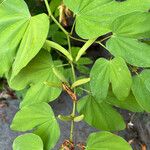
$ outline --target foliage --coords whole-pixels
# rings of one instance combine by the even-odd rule
[[[114,150],[118,149],[127,150],[131,150],[130,146],[126,141],[109,132],[123,130],[126,126],[123,118],[113,106],[135,112],[150,111],[150,69],[150,47],[149,43],[150,35],[150,14],[148,10],[150,9],[150,0],[128,0],[124,1],[110,0],[63,0],[55,0],[40,2],[24,0],[0,0],[0,61],[0,77],[6,77],[10,87],[17,91],[23,90],[27,91],[20,105],[20,109],[16,114],[11,125],[11,129],[22,132],[32,130],[34,134],[25,134],[15,139],[13,146],[14,150],[20,149],[25,150],[31,149],[40,150],[48,150],[53,149],[58,140],[60,135],[60,131],[57,119],[71,122],[71,129],[69,143],[68,147],[72,146],[73,140],[74,122],[79,122],[83,120],[93,127],[106,131],[93,133],[87,139],[86,145],[82,147],[87,150],[96,149],[103,149]],[[72,101],[73,105],[72,113],[67,116],[60,115],[56,118],[51,107],[47,103],[57,99],[63,90],[66,92]],[[98,58],[94,64],[92,60],[85,55],[88,48],[95,43],[101,46],[112,54],[112,58]],[[65,20],[65,24],[72,13],[75,22],[66,30],[61,24]],[[84,43],[82,47],[77,47],[72,41],[79,41]],[[32,6],[38,5],[39,9],[35,12]],[[73,32],[77,33],[80,38],[73,37]],[[79,114],[79,116],[76,115],[76,107]],[[61,148],[65,150],[64,143]],[[99,40],[102,35],[104,35],[103,39]],[[78,100],[80,95],[84,96]],[[58,17],[61,23],[57,22]],[[91,71],[88,65],[92,66]],[[106,44],[102,43],[106,40]]]

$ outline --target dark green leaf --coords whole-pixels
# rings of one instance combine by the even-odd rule
[[[150,79],[150,70],[145,70],[140,74],[138,75],[133,77],[133,81],[132,90],[135,97],[137,101],[142,108],[148,112],[150,112],[150,91],[149,86],[150,88],[150,82],[146,82]]]
[[[111,105],[124,109],[134,112],[143,112],[143,111],[142,107],[138,104],[133,94],[131,92],[130,95],[123,101],[118,100],[110,91],[106,99],[106,102],[110,104]]]
[[[84,121],[85,121],[90,125],[98,129],[103,130],[115,131],[116,130],[123,130],[125,128],[125,124],[123,119],[120,114],[115,111],[109,104],[103,103],[99,103],[91,96],[86,96],[82,98],[81,98],[78,103],[78,111],[79,113],[84,115]]]

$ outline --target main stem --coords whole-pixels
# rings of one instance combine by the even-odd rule
[[[71,44],[69,34],[63,27],[55,18],[53,15],[49,6],[48,0],[44,0],[47,10],[49,15],[52,19],[65,34],[66,34],[68,43],[68,47],[70,54],[72,53],[71,50]],[[72,119],[71,123],[70,136],[70,141],[73,142],[73,134],[74,126],[74,122]],[[70,61],[70,63],[72,71],[73,79],[75,83],[76,80],[75,70],[74,67],[73,62]],[[73,107],[71,116],[74,118],[75,117],[76,109],[76,101],[73,101]],[[74,92],[77,92],[75,90],[74,88]]]

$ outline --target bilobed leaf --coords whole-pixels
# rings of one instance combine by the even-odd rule
[[[90,96],[86,96],[82,98],[78,101],[78,111],[79,113],[84,115],[84,121],[86,122],[93,127],[94,127],[101,130],[110,130],[108,131],[123,130],[125,128],[125,124],[123,119],[120,114],[116,111],[108,104],[102,102],[102,103],[97,102],[94,97]]]
[[[142,40],[139,39],[143,39],[149,37],[150,37],[150,30],[149,26],[150,22],[150,13],[145,13],[135,12],[118,18],[113,22],[111,28],[112,28],[113,36],[108,40],[107,45],[108,50],[116,57],[118,57],[118,56],[123,58],[130,64],[141,67],[150,67],[150,45],[140,41]]]
[[[90,79],[91,90],[95,98],[96,97],[98,99],[104,100],[107,96],[108,91],[110,83],[111,83],[113,92],[115,95],[119,100],[123,100],[129,95],[130,89],[132,82],[131,75],[125,62],[123,59],[118,57],[119,58],[115,58],[112,60],[108,60],[101,58],[96,61],[91,71],[90,75],[91,81]]]
[[[46,81],[50,81],[55,82],[61,84],[61,83],[58,78],[54,74],[52,69],[54,65],[54,63],[57,64],[62,64],[59,62],[53,62],[49,53],[48,51],[43,50],[38,53],[38,54],[26,67],[22,69],[18,75],[12,80],[9,81],[9,83],[10,87],[17,90],[21,90],[25,88],[27,85],[31,84],[31,86],[27,92],[26,97],[25,95],[24,99],[21,104],[21,107],[26,105],[30,105],[34,103],[47,102],[51,101],[57,98],[60,94],[62,89],[61,88],[57,88],[49,87],[43,83]]]
[[[110,25],[114,19],[115,20],[117,17],[136,11],[148,11],[148,10],[150,7],[150,1],[148,0],[144,0],[141,4],[141,0],[128,0],[121,2],[120,2],[113,0],[74,0],[76,1],[68,0],[64,0],[65,5],[66,5],[73,11],[76,16],[76,31],[79,36],[86,39],[89,39],[97,37],[111,31]]]
[[[43,45],[46,39],[48,33],[49,27],[49,20],[47,15],[46,14],[42,14],[35,16],[31,17],[27,6],[24,0],[6,0],[0,3],[0,34],[4,36],[0,41],[0,58],[2,62],[0,68],[0,74],[3,74],[8,72],[11,67],[14,60],[15,58],[15,61],[13,65],[12,78],[19,73],[20,70],[27,65],[32,58],[37,54]]]
[[[53,147],[56,143],[60,135],[60,132],[58,124],[51,108],[48,104],[44,103],[39,103],[27,107],[23,107],[20,111],[18,111],[14,118],[12,122],[11,127],[12,130],[21,131],[28,131],[34,129],[34,133],[40,136],[43,141],[45,145],[44,144],[46,150],[52,149]]]
[[[109,132],[103,131],[104,132],[99,132],[90,134],[90,135],[87,140],[87,145],[85,150],[132,150],[132,149],[128,142],[126,141],[122,138],[116,135]]]
[[[31,133],[29,133],[19,136],[14,140],[13,145],[13,150],[32,150],[30,149],[35,150],[43,150],[43,143],[40,137],[36,135]]]
[[[147,87],[147,83],[149,86],[150,82],[148,83],[149,82],[145,82],[150,79],[150,70],[144,70],[142,73],[133,77],[133,81],[132,90],[134,95],[136,99],[139,104],[145,111],[150,112],[150,91],[148,85]]]
[[[28,21],[30,18],[31,17],[27,6],[25,2],[22,0],[5,0],[0,3],[0,36],[1,34],[0,43],[0,58],[1,62],[0,67],[0,75],[1,75],[9,71],[10,68],[14,59],[17,49],[22,38],[29,23]],[[2,37],[3,35],[3,39]]]
[[[27,28],[20,45],[16,56],[15,61],[13,65],[12,72],[12,78],[19,73],[21,69],[25,67],[36,55],[39,52],[43,45],[46,39],[48,33],[49,25],[49,19],[47,15],[45,14],[41,14],[30,18],[29,23],[28,28]]]

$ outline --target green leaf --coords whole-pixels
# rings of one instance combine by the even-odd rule
[[[29,105],[35,103],[43,102],[47,102],[51,101],[55,99],[59,96],[61,92],[61,88],[57,88],[49,87],[43,83],[46,81],[50,81],[62,84],[61,83],[58,78],[57,78],[53,72],[52,67],[53,69],[54,64],[48,51],[43,50],[38,53],[38,54],[26,67],[22,69],[18,75],[12,80],[9,81],[9,83],[10,87],[17,90],[21,90],[25,88],[26,86],[30,84],[32,85],[28,91],[22,103],[21,102],[21,107],[27,105]],[[60,64],[60,62],[55,62],[55,64]],[[59,70],[62,71],[62,70],[63,69]]]
[[[28,90],[23,100],[20,104],[20,108],[24,107],[25,106],[31,105],[37,103],[43,102],[47,102],[47,103],[54,100],[60,95],[62,90],[60,89],[62,88],[50,87],[47,86],[43,83],[38,83],[36,84],[31,86]],[[52,75],[48,78],[50,79],[57,80],[55,76],[53,75],[55,74],[50,74]]]
[[[118,57],[119,58],[114,58],[114,59],[109,61],[105,59],[101,58],[96,61],[91,71],[90,75],[91,81],[90,80],[91,90],[92,92],[94,97],[95,97],[102,100],[106,98],[107,96],[108,91],[110,83],[111,83],[113,92],[115,95],[119,100],[123,100],[129,95],[130,89],[132,82],[131,75],[125,62],[123,59]]]
[[[124,109],[134,112],[143,112],[143,110],[141,106],[139,105],[134,96],[131,92],[130,95],[123,101],[118,100],[113,94],[114,93],[109,92],[109,93],[106,99],[106,102],[113,106],[118,107],[122,109]]]
[[[89,82],[90,80],[90,78],[82,78],[84,79],[80,79],[73,83],[71,87],[72,89],[76,87]]]
[[[118,57],[118,56],[123,58],[130,64],[141,67],[150,67],[150,46],[140,40],[141,39],[145,38],[150,37],[150,30],[149,26],[150,22],[150,13],[145,13],[135,12],[118,18],[112,23],[112,27],[111,27],[113,32],[113,36],[108,40],[107,45],[108,50],[115,56]]]
[[[49,19],[47,15],[45,14],[41,14],[33,17],[29,20],[29,24],[27,29],[24,35],[20,45],[16,56],[15,61],[12,68],[12,78],[18,74],[22,68],[24,68],[36,55],[39,52],[43,45],[47,37],[49,26]]]
[[[67,39],[65,34],[61,31],[57,31],[52,37],[52,40],[57,43],[61,45],[67,45]]]
[[[20,70],[26,66],[30,61],[39,51],[42,47],[46,39],[48,33],[49,27],[49,19],[47,15],[46,14],[42,14],[31,17],[27,6],[23,0],[22,1],[16,0],[4,0],[0,5],[0,34],[6,36],[1,40],[0,41],[0,54],[2,58],[2,67],[0,67],[1,68],[0,73],[1,74],[8,72],[12,65],[13,61],[15,62],[14,63],[12,69],[12,78],[18,74]]]
[[[83,74],[88,75],[90,74],[90,68],[83,65],[77,65],[76,67],[79,72]]]
[[[137,101],[142,108],[148,112],[150,112],[150,90],[148,86],[146,85],[150,85],[150,82],[146,82],[150,79],[150,70],[144,70],[142,73],[133,77],[133,81],[132,90],[135,97]]]
[[[35,150],[43,150],[43,143],[40,137],[36,135],[31,133],[29,133],[19,136],[14,140],[13,145],[13,150],[32,150],[30,149]]]
[[[77,65],[88,65],[93,63],[94,62],[90,59],[91,58],[83,57],[82,58],[81,57],[77,63]]]
[[[78,108],[79,113],[84,115],[84,121],[85,121],[90,125],[98,129],[103,130],[115,131],[116,130],[123,130],[125,128],[125,124],[123,119],[121,115],[114,110],[109,104],[103,103],[99,103],[93,98],[95,97],[90,96],[86,96],[82,98],[78,101],[77,109]]]
[[[74,1],[70,0],[64,0],[65,5],[71,9],[74,13],[76,16],[76,31],[79,36],[86,39],[89,39],[97,37],[111,31],[110,24],[118,17],[127,14],[131,12],[140,11],[148,11],[148,10],[150,7],[150,1],[148,0],[144,0],[141,4],[141,0],[127,0],[122,2],[118,2],[114,0],[78,0]]]
[[[87,140],[87,143],[86,150],[132,150],[131,146],[122,138],[116,135],[109,132],[103,131],[104,132],[99,132],[90,134],[90,135]]]
[[[73,61],[73,59],[70,53],[64,48],[60,45],[54,42],[46,40],[45,44],[57,50],[66,56],[66,58],[67,58],[71,61]]]
[[[4,73],[8,72],[11,66],[15,56],[17,47],[18,47],[21,40],[29,23],[28,21],[30,18],[31,17],[27,6],[25,2],[22,0],[21,1],[17,0],[18,1],[12,0],[4,0],[6,1],[1,1],[0,6],[0,35],[4,38],[0,38],[0,58],[1,62],[0,67],[0,75],[4,74]]]
[[[118,18],[112,23],[111,27],[113,32],[118,35],[125,37],[138,39],[149,38],[150,36],[150,30],[149,26],[150,22],[150,13],[146,12],[135,12],[125,15],[122,16]]]
[[[34,132],[36,134],[40,136],[43,141],[45,149],[43,150],[52,150],[56,144],[60,136],[60,129],[58,124],[55,120],[55,122],[47,122],[43,124],[40,126],[38,126]]]
[[[58,9],[58,6],[61,5],[62,0],[51,0],[50,5],[51,11],[52,13],[55,12],[56,9]]]
[[[10,80],[10,87],[17,90],[21,90],[25,88],[28,85],[32,83],[33,84],[40,83],[40,82],[42,83],[48,79],[50,75],[50,74],[54,73],[52,71],[53,64],[54,66],[50,53],[44,50],[41,50],[37,56],[23,69],[21,71],[13,80]]]
[[[43,141],[44,145],[46,150],[52,149],[56,143],[60,135],[59,125],[58,124],[51,108],[48,104],[44,103],[38,103],[40,104],[35,104],[27,107],[23,107],[20,111],[17,112],[13,120],[11,125],[11,129],[18,131],[23,131],[21,132],[28,131],[34,129],[34,133],[40,136]]]

